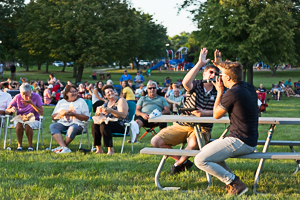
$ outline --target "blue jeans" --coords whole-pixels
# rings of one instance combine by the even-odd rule
[[[253,152],[256,148],[245,144],[240,140],[236,138],[232,137],[225,137],[227,138],[218,139],[204,146],[199,154],[196,155],[195,160],[195,165],[200,169],[216,177],[227,185],[233,181],[235,177],[234,173],[233,173],[224,161],[228,158],[248,154]]]

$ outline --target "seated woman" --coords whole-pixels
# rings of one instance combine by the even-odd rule
[[[43,95],[44,101],[44,105],[48,105],[53,104],[51,105],[56,105],[57,102],[52,94],[51,89],[54,87],[51,84],[47,86],[45,86],[46,88],[44,91]]]
[[[126,101],[135,101],[135,96],[133,91],[131,87],[129,86],[128,81],[122,81],[122,85],[120,97],[122,97],[126,99]]]
[[[96,108],[99,106],[103,105],[107,100],[105,98],[104,100],[102,88],[103,87],[103,83],[102,81],[98,81],[96,84],[95,89],[93,91],[92,96],[93,112],[96,112]]]
[[[96,147],[96,153],[102,154],[103,150],[101,146],[101,135],[103,138],[104,147],[108,147],[108,155],[113,155],[114,153],[112,135],[112,133],[124,133],[125,129],[124,123],[129,123],[128,114],[128,107],[127,103],[125,99],[121,97],[116,97],[114,93],[114,87],[111,85],[106,85],[103,87],[103,91],[108,101],[102,107],[98,107],[96,112],[96,116],[101,115],[111,118],[118,118],[118,121],[114,122],[111,121],[107,124],[103,123],[99,124],[92,124],[92,132],[94,139],[94,144]]]
[[[21,151],[23,150],[22,145],[22,141],[24,133],[24,129],[28,140],[28,151],[33,151],[32,143],[33,133],[33,129],[38,128],[40,124],[39,120],[39,116],[44,114],[43,113],[43,103],[41,98],[39,94],[33,93],[31,89],[30,84],[26,83],[23,83],[20,87],[20,94],[19,94],[15,96],[6,110],[6,114],[11,114],[17,111],[17,115],[21,115],[25,114],[26,115],[30,113],[34,114],[35,118],[35,122],[29,124],[25,124],[18,122],[17,124],[14,120],[14,127],[16,127],[16,131],[18,143],[18,146],[17,151]]]
[[[67,147],[75,137],[77,133],[83,130],[83,121],[87,121],[89,118],[89,110],[88,106],[84,100],[78,96],[78,91],[74,85],[67,85],[64,92],[63,99],[58,102],[52,114],[52,120],[60,119],[55,123],[51,124],[49,128],[52,135],[55,140],[60,146],[54,149],[53,148],[54,153],[68,153],[72,151]],[[65,140],[63,140],[62,133],[66,130],[66,135]]]

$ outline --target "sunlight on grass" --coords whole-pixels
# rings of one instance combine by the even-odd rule
[[[13,140],[12,151],[0,150],[0,199],[152,199],[253,199],[300,199],[300,173],[292,175],[297,166],[294,160],[266,160],[258,187],[259,192],[269,193],[265,195],[254,195],[252,189],[255,173],[259,160],[236,159],[230,159],[226,162],[232,169],[249,187],[249,191],[243,197],[226,197],[226,191],[221,187],[225,185],[213,177],[213,186],[206,193],[201,191],[207,187],[206,174],[193,165],[191,170],[175,176],[169,176],[170,168],[174,161],[168,158],[162,171],[160,181],[162,186],[177,186],[186,191],[161,191],[154,185],[154,175],[162,156],[144,155],[139,153],[141,148],[150,147],[151,133],[134,145],[134,153],[131,152],[131,145],[126,143],[124,149],[124,154],[120,154],[122,142],[122,138],[114,138],[114,147],[116,152],[115,156],[99,155],[89,153],[85,155],[77,150],[81,138],[77,136],[70,146],[72,153],[63,155],[57,155],[45,150],[49,146],[51,135],[48,128],[51,123],[51,116],[54,106],[44,107],[44,144],[40,146],[40,152],[16,152],[17,145],[15,132],[13,132]],[[283,97],[281,101],[269,100],[266,114],[262,112],[262,117],[300,117],[300,98]],[[271,83],[276,83],[280,80],[290,78],[295,79],[300,76],[300,71],[289,72],[285,71],[277,71],[278,77],[271,77],[269,72],[254,72],[254,81],[256,86],[263,82],[268,89]],[[300,140],[300,126],[292,125],[277,125],[272,140]],[[145,76],[146,80],[152,79],[162,83],[166,76],[172,75],[171,79],[175,81],[179,78],[183,78],[186,72],[153,72],[151,78]],[[72,80],[72,68],[68,68],[66,73],[61,73],[59,68],[49,68],[62,81]],[[215,124],[212,133],[212,138],[218,138],[225,128],[225,124]],[[259,125],[259,139],[265,139],[270,125]],[[289,147],[275,146],[270,146],[269,151],[280,152],[290,152]],[[111,70],[113,81],[117,83],[124,70]],[[85,68],[83,79],[93,82],[90,77],[92,68]],[[37,75],[30,72],[21,71],[22,75],[31,79],[36,79]],[[42,73],[37,76],[44,80],[48,78],[48,73]],[[83,148],[88,148],[86,135],[84,136]],[[25,135],[23,148],[27,149],[28,142]],[[35,131],[33,145],[36,145],[37,134]],[[300,152],[300,147],[295,147],[296,152]],[[263,146],[258,146],[258,151],[262,150]],[[135,70],[129,70],[129,73],[134,74]],[[53,141],[53,148],[58,145]],[[196,77],[201,79],[201,73]],[[3,135],[0,141],[3,145]]]

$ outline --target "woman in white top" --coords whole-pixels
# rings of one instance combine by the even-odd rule
[[[50,125],[50,131],[53,137],[60,146],[52,150],[56,153],[68,153],[72,151],[67,147],[70,143],[75,137],[77,133],[83,131],[83,125],[82,121],[87,121],[89,118],[89,111],[88,106],[84,100],[78,96],[78,91],[74,85],[67,85],[65,89],[64,95],[63,99],[58,102],[52,114],[52,120],[55,120],[57,115],[63,116],[57,122]],[[66,130],[66,135],[65,140],[63,140],[62,133]]]
[[[103,88],[103,83],[104,82],[100,81],[96,83],[96,86],[94,90],[93,91],[92,100],[93,108],[93,112],[96,112],[96,108],[99,106],[103,105],[103,104],[108,101],[103,97],[102,86]]]

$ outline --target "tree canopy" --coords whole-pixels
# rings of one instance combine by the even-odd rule
[[[249,71],[248,82],[252,83],[252,67],[254,63],[261,61],[270,65],[273,70],[273,75],[275,75],[276,67],[285,63],[296,63],[296,58],[294,36],[294,27],[296,22],[293,17],[290,9],[294,7],[293,1],[288,1],[277,0],[273,1],[261,0],[252,1],[232,0],[209,0],[200,4],[198,9],[191,12],[194,14],[194,20],[197,21],[199,30],[197,33],[197,39],[201,45],[209,48],[212,56],[214,49],[219,49],[224,57],[230,60],[237,60],[243,64]],[[181,6],[184,8],[197,1],[192,0],[185,0]]]
[[[132,59],[138,62],[141,59],[153,59],[158,58],[162,55],[167,38],[166,29],[163,25],[155,23],[151,15],[133,9],[126,1],[120,0],[33,0],[28,4],[24,6],[24,1],[19,0],[22,6],[23,12],[18,15],[7,14],[11,20],[6,20],[16,26],[15,35],[9,34],[11,38],[18,42],[19,48],[15,57],[21,59],[23,63],[29,65],[32,61],[40,66],[43,63],[49,63],[55,60],[69,61],[73,61],[78,69],[78,74],[76,81],[80,83],[84,66],[92,65],[93,66],[110,62],[117,62],[121,64],[129,63]]]

